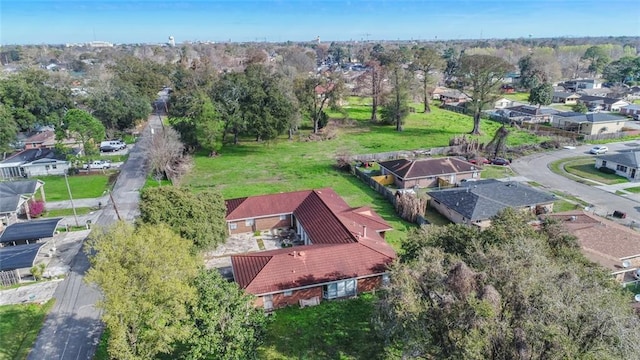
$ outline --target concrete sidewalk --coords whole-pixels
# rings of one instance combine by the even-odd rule
[[[85,207],[89,207],[98,209],[100,203],[103,208],[109,201],[109,195],[105,195],[98,198],[76,199],[73,200],[73,204],[76,208]],[[46,209],[72,209],[72,201],[67,200],[66,201],[46,202]]]

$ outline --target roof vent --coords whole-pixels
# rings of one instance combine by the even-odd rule
[[[575,215],[571,215],[573,216],[570,216],[569,220],[573,222],[577,220],[577,217]]]

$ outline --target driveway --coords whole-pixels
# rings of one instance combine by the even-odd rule
[[[572,149],[565,149],[531,155],[514,160],[511,166],[519,175],[543,185],[545,188],[559,190],[577,197],[593,205],[592,210],[601,215],[611,214],[615,210],[621,211],[627,214],[626,222],[640,221],[640,197],[636,194],[620,196],[610,192],[609,187],[596,187],[579,183],[552,172],[549,168],[549,164],[554,161],[565,158],[581,156],[589,156],[588,151],[593,145],[583,145]],[[611,153],[615,151],[630,150],[640,148],[640,143],[636,141],[607,144]]]

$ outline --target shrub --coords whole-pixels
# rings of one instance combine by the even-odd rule
[[[31,217],[38,217],[42,215],[45,209],[45,205],[43,201],[38,200],[36,201],[30,201],[29,204],[29,212]]]
[[[598,170],[601,172],[608,174],[615,174],[616,172],[615,170],[610,168],[604,167],[600,167]]]

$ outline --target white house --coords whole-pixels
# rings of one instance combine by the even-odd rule
[[[65,160],[65,156],[51,149],[41,148],[26,149],[0,162],[0,179],[10,179],[24,177],[51,175],[62,175],[66,173],[70,166],[69,162]]]
[[[599,168],[603,167],[615,170],[618,175],[626,177],[631,181],[636,181],[640,179],[640,151],[631,151],[627,152],[621,152],[608,155],[603,155],[596,157],[595,167],[599,169]]]

